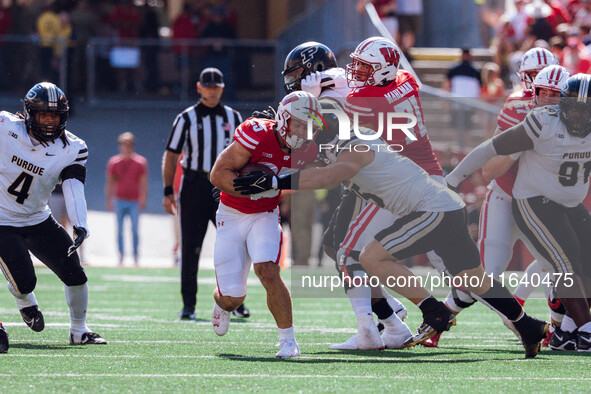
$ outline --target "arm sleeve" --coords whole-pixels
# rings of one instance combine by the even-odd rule
[[[491,139],[489,139],[478,146],[467,155],[446,178],[448,185],[455,188],[466,178],[479,169],[491,159],[497,155]]]
[[[83,183],[76,179],[71,178],[63,180],[62,184],[62,188],[64,196],[66,208],[69,220],[74,225],[85,228],[88,232],[87,217],[87,207],[86,203]]]

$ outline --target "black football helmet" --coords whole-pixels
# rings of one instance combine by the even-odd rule
[[[285,82],[284,87],[287,93],[290,93],[301,89],[300,81],[311,73],[337,67],[337,63],[336,58],[332,50],[325,45],[314,41],[310,41],[299,45],[290,51],[285,60],[284,65],[284,69],[282,73]]]
[[[568,133],[576,137],[586,137],[591,131],[591,75],[587,74],[578,74],[568,78],[561,89],[559,106],[561,111],[560,116],[561,120],[567,129]]]
[[[24,99],[24,108],[25,124],[39,142],[50,142],[62,136],[65,130],[69,109],[68,101],[62,90],[54,84],[49,82],[41,82],[31,88]],[[60,120],[57,126],[38,123],[36,114],[44,112],[56,113],[60,115]]]

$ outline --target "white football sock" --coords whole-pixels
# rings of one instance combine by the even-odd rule
[[[291,340],[295,340],[294,332],[294,328],[293,326],[285,329],[278,328],[279,335],[279,339],[280,341]]]
[[[14,296],[16,304],[19,310],[21,310],[24,308],[33,306],[38,305],[36,298],[33,292],[26,294],[21,294],[15,290],[10,282],[8,282],[7,285],[9,292]]]
[[[590,322],[585,323],[585,324],[578,328],[579,331],[582,331],[587,333],[591,333],[591,322]]]
[[[536,260],[535,260],[529,264],[525,271],[523,280],[520,280],[519,286],[517,288],[514,292],[514,296],[522,300],[527,300],[535,288],[531,283],[540,283],[544,278],[544,274],[542,270],[542,265]]]
[[[562,323],[560,327],[562,331],[568,332],[572,332],[576,330],[578,328],[577,327],[573,319],[568,316],[565,316],[562,321]]]
[[[88,302],[88,287],[86,283],[78,286],[66,286],[64,285],[66,300],[70,309],[70,332],[79,335],[90,331],[86,324],[86,313]]]

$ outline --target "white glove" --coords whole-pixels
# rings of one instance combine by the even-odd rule
[[[318,71],[309,75],[305,78],[301,80],[301,86],[302,90],[307,92],[315,96],[315,97],[319,97],[321,90],[322,72]]]
[[[250,195],[250,199],[253,200],[257,200],[263,198],[271,198],[275,197],[280,193],[280,189],[271,189],[263,192],[258,193]]]

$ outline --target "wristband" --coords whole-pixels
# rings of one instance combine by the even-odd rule
[[[164,195],[165,197],[174,194],[174,190],[172,186],[165,186],[164,189]]]
[[[292,174],[280,177],[277,177],[277,188],[280,189],[285,189],[296,190],[299,188],[299,184],[300,172],[298,171]]]

